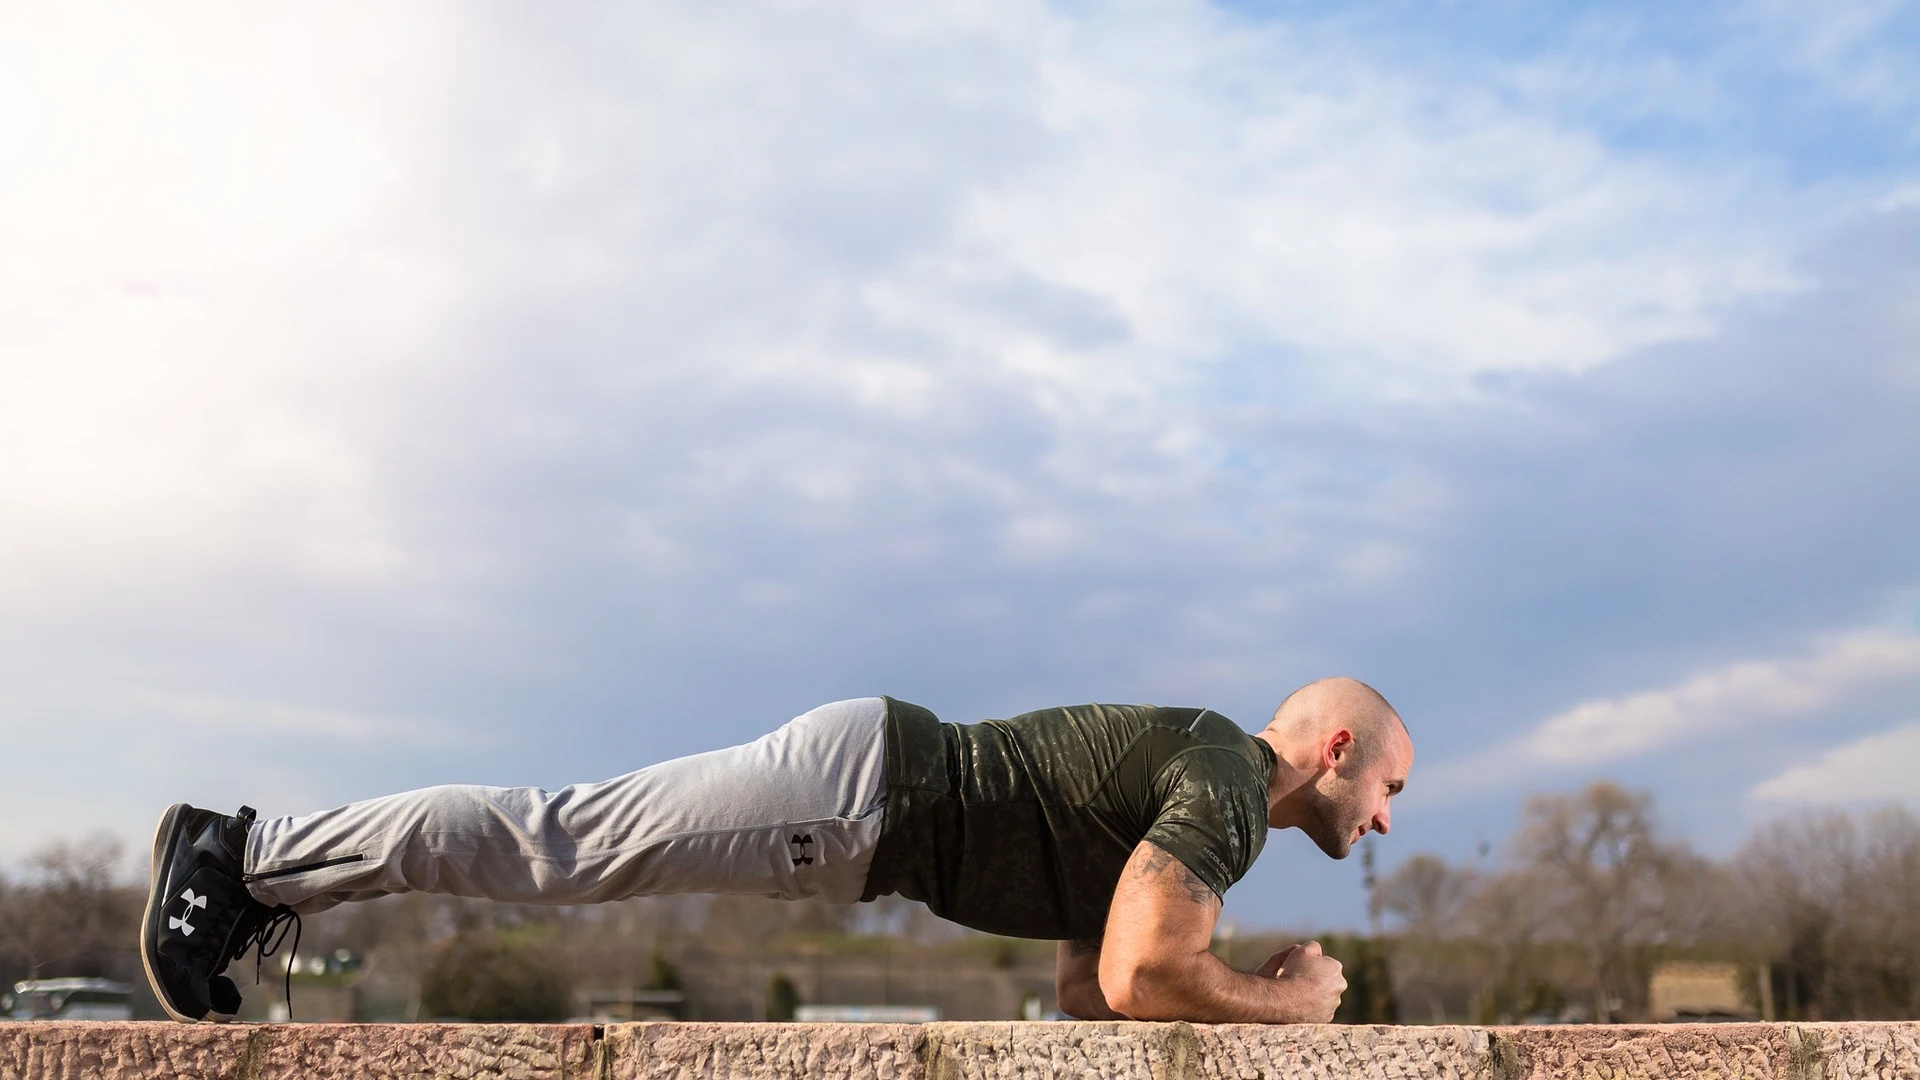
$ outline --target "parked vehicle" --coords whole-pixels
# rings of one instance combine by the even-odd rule
[[[11,993],[0,995],[0,1015],[12,1020],[128,1020],[132,1018],[132,987],[126,984],[101,978],[59,978],[15,982]]]

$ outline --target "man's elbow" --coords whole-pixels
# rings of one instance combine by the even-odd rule
[[[1099,1020],[1114,1019],[1115,1013],[1099,993],[1097,986],[1083,984],[1071,988],[1061,987],[1057,992],[1057,1004],[1061,1012],[1072,1018],[1080,1020]]]
[[[1103,964],[1100,973],[1100,989],[1108,1005],[1117,1012],[1138,1020],[1172,1020],[1185,1018],[1185,1003],[1177,992],[1178,980],[1164,965],[1148,962]]]

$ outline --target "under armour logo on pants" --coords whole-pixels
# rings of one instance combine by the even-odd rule
[[[788,842],[793,853],[792,860],[794,866],[810,865],[815,861],[810,852],[810,846],[815,842],[810,834],[794,834]]]

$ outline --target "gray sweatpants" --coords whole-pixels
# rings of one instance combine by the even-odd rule
[[[259,820],[249,834],[245,868],[254,898],[309,914],[348,901],[407,891],[426,891],[520,903],[577,904],[664,893],[728,893],[852,903],[861,897],[881,827],[886,792],[884,698],[862,698],[822,705],[752,743],[653,765],[605,782],[570,786],[557,791],[454,785],[415,790],[309,815]]]

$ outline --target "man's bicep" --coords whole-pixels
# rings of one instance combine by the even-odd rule
[[[1222,904],[1213,889],[1178,858],[1149,841],[1142,841],[1135,849],[1117,883],[1103,943],[1105,952],[1129,961],[1170,950],[1184,953],[1207,948]]]
[[[1257,792],[1232,770],[1238,760],[1222,753],[1191,753],[1179,759],[1159,777],[1164,786],[1157,816],[1142,838],[1184,863],[1189,870],[1219,897],[1248,871],[1264,841],[1267,828],[1264,783]]]

